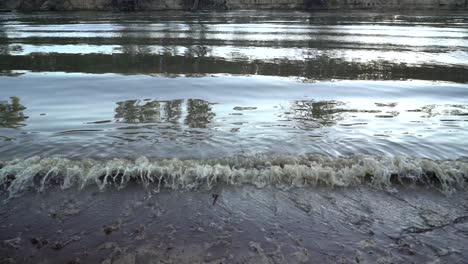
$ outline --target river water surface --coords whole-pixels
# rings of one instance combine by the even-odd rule
[[[91,157],[179,157],[192,158],[265,153],[300,154],[315,153],[333,156],[356,154],[401,155],[439,159],[452,159],[466,156],[468,152],[468,87],[468,22],[466,14],[409,14],[262,12],[243,11],[223,13],[59,13],[3,14],[0,18],[0,155],[1,159],[61,156],[76,158]]]
[[[468,149],[468,21],[466,13],[436,14],[386,14],[362,12],[340,13],[268,12],[239,11],[214,13],[210,12],[188,13],[179,12],[143,13],[94,13],[90,12],[3,14],[0,18],[0,158],[4,161],[29,158],[103,159],[118,158],[135,159],[142,156],[152,159],[219,159],[241,155],[249,157],[264,155],[263,162],[273,155],[299,156],[312,154],[330,158],[364,155],[368,157],[403,157],[411,159],[453,160],[467,157]]]

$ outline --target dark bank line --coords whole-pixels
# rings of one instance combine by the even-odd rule
[[[110,55],[98,54],[87,54],[81,55],[52,53],[53,54],[37,54],[26,56],[16,56],[0,55],[0,71],[7,73],[11,71],[23,70],[37,72],[59,72],[104,73],[137,74],[193,75],[200,76],[221,73],[250,75],[295,76],[313,80],[346,79],[365,80],[403,80],[414,79],[434,81],[449,81],[463,83],[468,82],[468,69],[463,67],[448,67],[428,65],[419,65],[414,67],[403,64],[396,64],[386,61],[377,61],[369,63],[348,62],[342,59],[337,59],[321,56],[306,61],[286,60],[277,60],[273,62],[265,61],[244,61],[240,60],[230,61],[220,58],[153,55],[145,54],[114,54]]]

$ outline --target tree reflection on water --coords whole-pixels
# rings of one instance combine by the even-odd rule
[[[23,112],[26,108],[25,106],[21,105],[19,97],[11,97],[10,100],[0,101],[0,127],[13,128],[18,128],[24,126],[23,122],[28,118]]]
[[[212,110],[211,106],[212,104],[204,100],[196,99],[187,99],[187,116],[185,120],[185,124],[186,124],[191,128],[207,128],[211,122],[215,114]]]
[[[161,119],[160,113],[161,111],[160,106],[160,102],[156,101],[147,102],[141,105],[139,100],[128,100],[126,101],[116,103],[118,106],[115,110],[115,118],[124,123],[150,123],[159,122]]]
[[[177,124],[181,122],[184,116],[186,117],[182,122],[190,128],[208,128],[214,117],[215,114],[212,110],[212,103],[199,99],[188,99],[186,100],[179,99],[175,100],[158,101],[154,100],[150,101],[130,100],[118,102],[115,111],[115,117],[117,122],[124,123],[168,123]],[[183,109],[185,103],[185,113]]]
[[[293,119],[297,120],[300,122],[313,122],[318,124],[322,126],[330,126],[336,124],[336,122],[344,118],[339,114],[348,111],[353,111],[348,109],[342,108],[346,103],[335,101],[325,101],[303,100],[299,100],[293,102],[291,109],[293,112]]]

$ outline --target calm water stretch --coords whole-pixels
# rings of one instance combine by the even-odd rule
[[[138,159],[135,166],[141,169],[155,160],[174,159],[189,159],[198,166],[229,164],[229,170],[249,170],[236,157],[259,160],[263,165],[282,157],[289,164],[295,165],[324,157],[334,170],[342,167],[341,156],[356,166],[369,159],[381,164],[382,169],[394,173],[393,158],[404,159],[410,171],[425,158],[437,161],[464,159],[468,153],[468,21],[467,13],[435,14],[386,14],[362,12],[341,13],[269,12],[237,11],[239,12],[159,13],[4,13],[0,18],[0,159],[11,164],[3,169],[3,175],[19,174],[18,170],[31,174],[31,164],[38,165],[36,173],[66,170],[76,165],[88,174],[93,166],[83,165],[80,160],[89,159],[111,162],[113,158],[123,158],[118,165],[106,164],[109,171],[124,169],[126,161]],[[459,173],[466,173],[466,166],[450,164]],[[39,165],[41,159],[54,159]],[[184,173],[194,164],[185,165]],[[366,174],[361,170],[353,174]]]

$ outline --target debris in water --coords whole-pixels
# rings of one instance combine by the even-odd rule
[[[37,249],[39,249],[48,244],[50,242],[46,239],[42,238],[31,238],[30,241],[33,246]]]
[[[9,239],[7,240],[3,240],[1,244],[4,246],[9,247],[16,249],[18,249],[20,244],[22,240],[20,237],[16,237],[16,238]]]
[[[65,245],[63,243],[59,242],[56,242],[50,247],[55,250],[59,250],[63,248],[64,248]]]
[[[381,107],[395,107],[399,104],[395,102],[391,103],[375,103],[376,106]]]
[[[75,236],[68,240],[63,242],[57,241],[56,242],[52,244],[50,248],[56,250],[60,250],[62,249],[69,244],[73,242],[81,240],[79,236]]]
[[[214,206],[219,196],[219,194],[212,194],[213,202],[213,204]]]
[[[136,230],[135,228],[134,234],[136,234],[137,235],[135,239],[138,240],[144,240],[145,238],[145,227],[144,225],[140,225]]]
[[[118,223],[116,223],[111,225],[105,226],[104,225],[103,230],[106,235],[110,235],[111,233],[120,229],[120,224]]]
[[[110,123],[113,121],[111,120],[99,120],[101,121],[96,121],[85,123],[88,124],[99,124]]]
[[[258,108],[256,107],[234,107],[233,110],[241,111],[246,110],[255,110]]]

